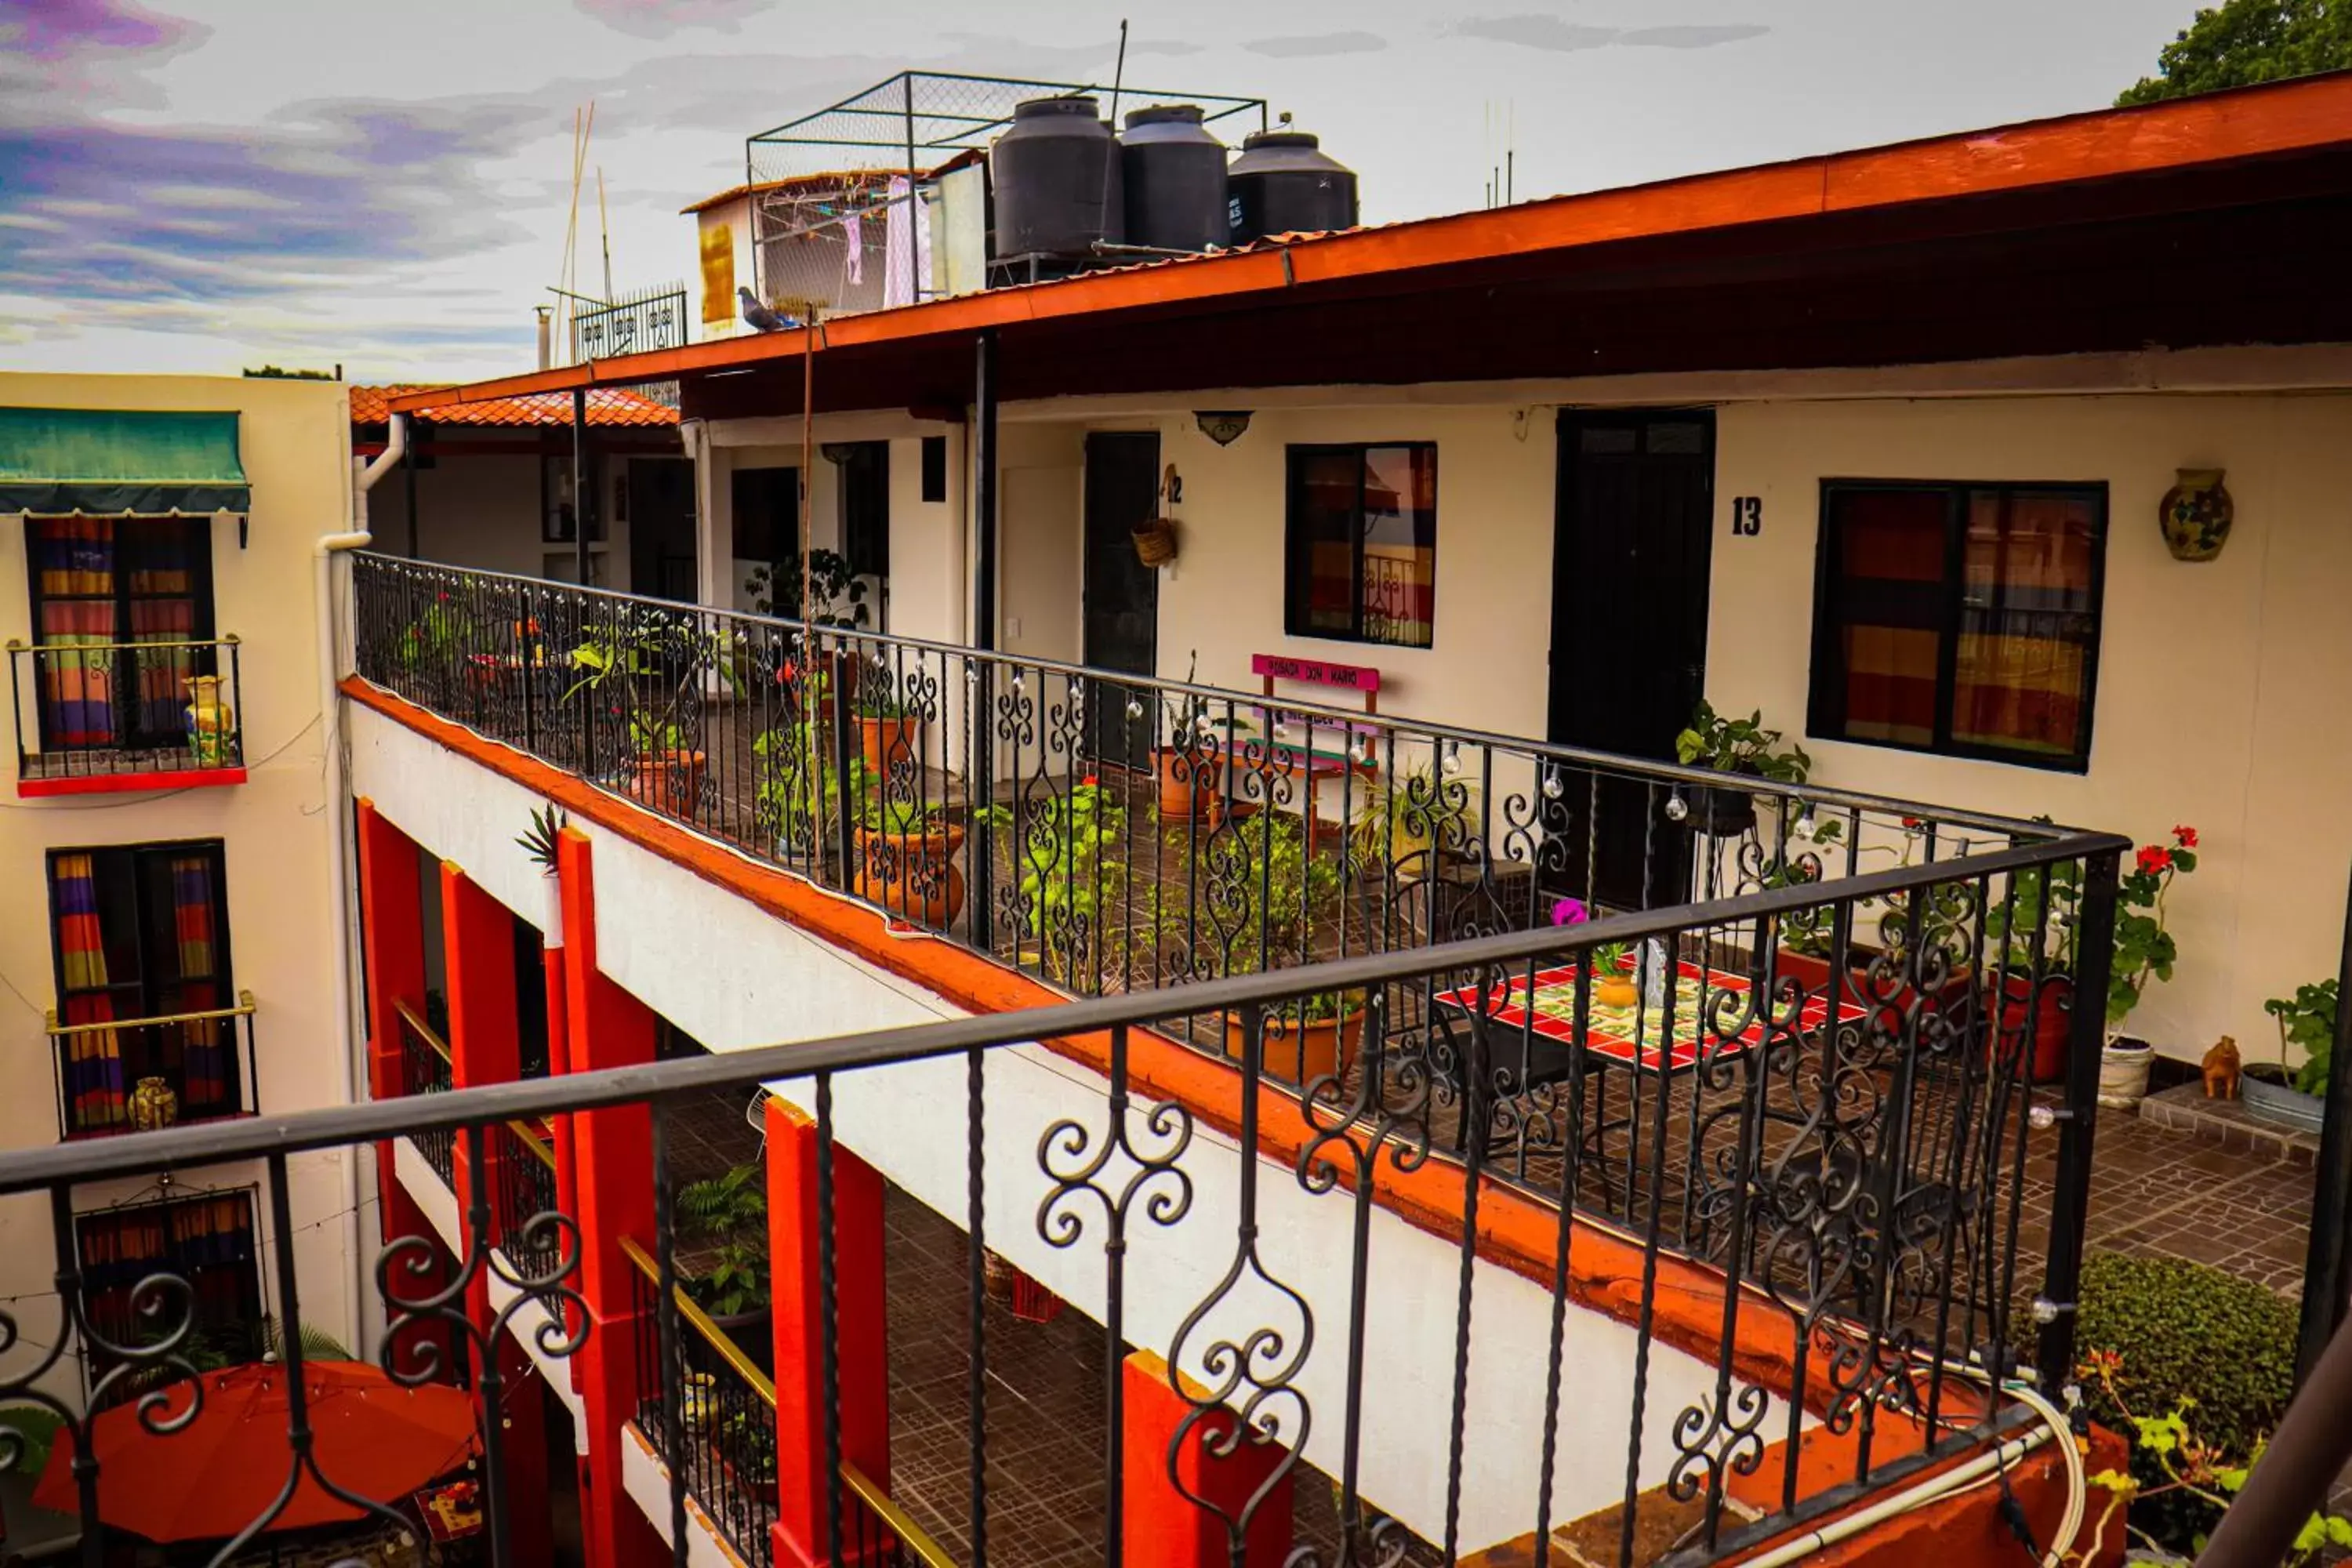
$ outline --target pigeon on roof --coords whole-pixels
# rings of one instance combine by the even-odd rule
[[[779,313],[760,301],[748,287],[739,286],[739,296],[741,302],[741,319],[747,324],[762,332],[798,329],[803,323],[794,317]]]

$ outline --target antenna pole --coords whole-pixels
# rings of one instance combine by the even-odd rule
[[[599,163],[597,173],[600,232],[604,278],[604,299],[608,306],[615,301],[611,264],[608,221],[604,171]]]
[[[1119,36],[1112,91],[1110,119],[1114,134],[1117,134],[1119,101],[1123,81],[1124,58],[1127,48],[1129,24],[1127,18],[1121,18],[1119,25]]]

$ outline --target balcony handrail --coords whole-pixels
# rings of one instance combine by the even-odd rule
[[[670,601],[500,572],[412,561],[374,552],[358,552],[354,558],[414,574],[439,574],[450,578],[507,584],[520,591],[594,598],[667,615],[709,617],[833,641],[985,663],[1013,670],[1150,689],[1157,700],[1191,698],[1243,708],[1278,707],[1285,715],[1331,726],[1336,733],[1406,727],[1434,741],[1526,753],[1539,761],[1630,773],[1664,783],[1716,790],[1766,790],[1813,805],[1909,816],[2029,842],[2053,842],[2091,830],[1814,784],[1777,784],[1762,778],[1469,728],[1408,714],[1377,713],[1285,695],[1270,700],[1260,691],[1244,691],[854,627],[818,626],[783,616]]]
[[[864,1503],[916,1558],[929,1568],[958,1568],[953,1560],[897,1504],[854,1464],[845,1459],[841,1468],[845,1487]],[[709,1317],[681,1286],[673,1290],[678,1316],[772,1412],[778,1401],[773,1383]],[[617,1238],[620,1251],[646,1281],[658,1288],[659,1266],[633,1238],[624,1236]]]
[[[59,1023],[58,1011],[54,1006],[45,1011],[45,1032],[52,1038],[252,1016],[256,1012],[256,1001],[250,990],[239,989],[237,1005],[228,1007],[137,1018],[111,1019],[65,1025]]]
[[[79,655],[112,651],[152,651],[241,646],[241,638],[233,633],[215,637],[173,640],[54,643],[28,643],[12,637],[5,646],[5,651],[12,654],[28,652],[33,654]]]
[[[530,1121],[521,1120],[511,1120],[506,1124],[525,1150],[551,1172],[557,1167],[551,1145]]]
[[[394,997],[394,1005],[400,1019],[428,1047],[446,1063],[454,1067],[454,1058],[450,1047],[424,1017],[405,999]]]
[[[147,1135],[135,1150],[78,1144],[0,1153],[0,1196],[52,1184],[140,1173],[161,1164],[194,1163],[298,1152],[540,1114],[575,1113],[699,1092],[811,1078],[814,1075],[1154,1026],[1172,1017],[1267,1007],[1303,995],[1367,989],[1429,974],[1504,967],[1574,950],[1771,921],[1817,906],[1828,896],[1858,904],[1942,883],[1967,883],[2084,858],[2119,855],[2133,846],[2123,835],[2080,832],[2053,844],[2016,846],[1951,859],[1651,910],[1610,914],[1580,925],[1512,931],[1095,997],[653,1063],[483,1085],[437,1094],[163,1131]]]

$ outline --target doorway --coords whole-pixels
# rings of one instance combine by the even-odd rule
[[[1674,761],[1674,742],[1703,694],[1708,615],[1715,422],[1709,410],[1561,411],[1559,418],[1548,738],[1556,743],[1658,761]],[[1589,776],[1579,773],[1565,780],[1560,800],[1570,815],[1562,889],[1622,909],[1654,908],[1685,900],[1689,880],[1687,832],[1664,816],[1666,793],[1628,777],[1602,774],[1596,797]]]
[[[634,458],[626,462],[631,592],[690,604],[698,599],[694,466],[685,459]]]
[[[1160,490],[1160,441],[1156,433],[1092,432],[1086,438],[1083,531],[1083,662],[1089,667],[1148,679],[1156,673],[1158,575],[1138,557],[1131,531],[1156,515]],[[1099,763],[1139,770],[1150,767],[1157,705],[1146,700],[1141,719],[1129,719],[1124,700],[1091,703],[1089,749]]]

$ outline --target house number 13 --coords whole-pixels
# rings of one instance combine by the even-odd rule
[[[1731,531],[1735,536],[1752,537],[1761,533],[1761,498],[1755,496],[1736,496],[1731,500]]]

